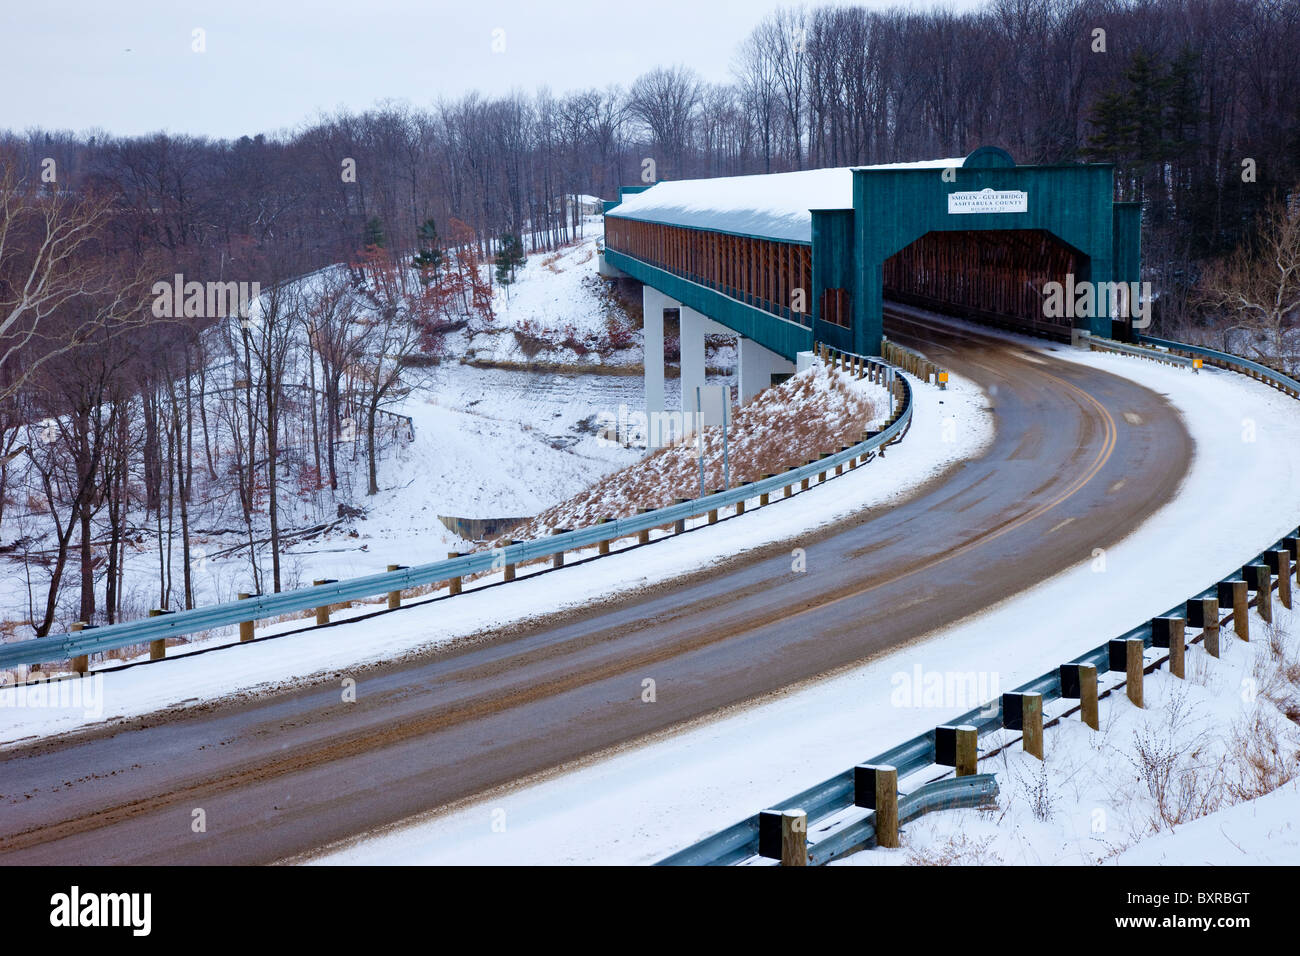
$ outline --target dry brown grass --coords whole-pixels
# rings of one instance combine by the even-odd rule
[[[851,386],[849,377],[817,367],[812,374],[799,375],[760,394],[748,405],[736,411],[726,439],[732,486],[761,478],[765,473],[778,473],[861,440],[866,429],[883,414]],[[608,475],[574,497],[556,505],[511,531],[508,537],[523,540],[545,537],[556,528],[579,528],[596,524],[601,517],[619,518],[634,515],[638,507],[655,508],[674,503],[676,498],[696,498],[700,489],[698,446],[694,441],[664,448],[628,467]],[[704,429],[705,493],[710,493],[723,486],[723,438],[720,426]]]
[[[961,833],[947,838],[944,842],[921,848],[907,848],[907,864],[915,866],[950,866],[971,865],[980,866],[1002,864],[1002,858],[990,848],[995,838],[974,839]]]

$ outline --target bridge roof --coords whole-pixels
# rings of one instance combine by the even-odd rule
[[[622,218],[803,243],[811,242],[811,209],[852,209],[852,173],[855,168],[871,170],[960,167],[965,158],[946,159],[856,167],[843,167],[780,173],[661,182],[641,192],[627,195],[609,214]]]

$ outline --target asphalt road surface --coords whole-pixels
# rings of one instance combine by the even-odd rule
[[[278,861],[464,798],[878,654],[1021,591],[1119,540],[1172,496],[1188,466],[1193,445],[1176,412],[1159,396],[1125,379],[1039,354],[1003,339],[892,312],[886,332],[990,390],[997,435],[984,456],[949,469],[900,506],[870,509],[838,527],[622,600],[613,600],[525,632],[499,635],[366,673],[354,704],[342,704],[337,682],[259,699],[151,718],[7,752],[0,759],[0,863],[262,863]],[[790,549],[805,547],[810,573],[792,573]],[[646,676],[657,681],[657,702],[651,707],[639,699]],[[206,833],[191,831],[194,809],[205,811]],[[436,628],[436,609],[411,608],[396,613],[427,615]],[[809,494],[835,495],[834,480]],[[167,662],[150,665],[166,681]]]

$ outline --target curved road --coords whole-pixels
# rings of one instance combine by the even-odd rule
[[[355,704],[341,704],[336,683],[128,724],[6,752],[0,760],[0,863],[256,863],[277,861],[440,806],[880,653],[1001,600],[1119,540],[1172,496],[1189,464],[1193,445],[1176,412],[1159,396],[1129,381],[996,338],[892,310],[889,333],[991,391],[997,435],[984,456],[951,469],[893,509],[871,509],[832,531],[800,539],[814,573],[792,574],[787,544],[639,595],[585,610],[524,633],[503,634],[367,673]],[[641,704],[641,680],[656,679],[657,704]],[[206,833],[190,829],[196,807],[206,814]],[[835,495],[834,480],[810,494]]]

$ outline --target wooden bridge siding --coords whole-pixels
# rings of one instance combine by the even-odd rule
[[[1068,337],[1070,333],[1070,320],[1049,320],[1043,315],[1044,285],[1050,281],[1063,281],[1068,272],[1078,274],[1078,254],[1043,230],[1026,231],[970,231],[929,233],[886,261],[883,274],[883,290],[891,298],[983,319],[994,319],[1005,323],[1007,319],[1028,329]]]
[[[811,273],[811,250],[799,244],[622,219],[606,214],[605,262],[794,362],[798,353],[812,348],[811,316],[806,312],[788,319],[775,312],[777,304],[769,302],[758,281],[768,271],[760,268],[763,261],[779,262],[783,251],[786,263],[795,263],[806,273]]]
[[[606,249],[639,258],[653,266],[721,291],[742,302],[777,316],[807,324],[811,322],[811,295],[805,295],[803,312],[793,311],[792,293],[795,288],[807,289],[806,283],[811,272],[811,250],[802,244],[624,219],[606,216]]]

